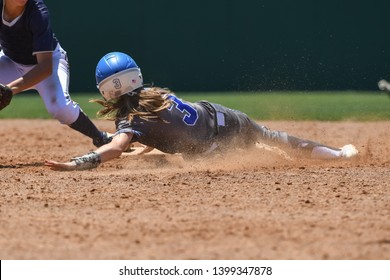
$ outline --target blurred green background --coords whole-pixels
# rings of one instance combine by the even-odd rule
[[[375,92],[349,91],[335,92],[289,92],[285,91],[279,92],[272,92],[180,92],[176,95],[189,101],[208,100],[209,101],[222,104],[230,108],[240,110],[246,113],[252,118],[258,120],[310,120],[333,121],[345,120],[362,121],[367,121],[390,120],[390,99],[386,94]],[[15,96],[11,105],[0,111],[0,118],[50,118],[39,95],[34,93],[26,93]],[[84,111],[92,118],[96,118],[96,112],[101,108],[98,104],[88,102],[92,99],[100,98],[99,94],[95,93],[82,93],[74,95],[73,99],[80,104]]]
[[[145,81],[180,92],[229,91],[331,90],[377,90],[377,81],[382,78],[390,78],[390,37],[388,33],[388,14],[390,10],[390,0],[365,1],[361,0],[241,0],[206,0],[190,1],[168,0],[162,1],[150,0],[134,1],[124,0],[108,1],[45,0],[52,16],[53,29],[69,56],[71,64],[71,78],[70,87],[72,92],[96,92],[94,73],[97,62],[108,51],[121,51],[130,54],[142,68]]]
[[[109,2],[101,0],[87,1],[68,0],[64,1],[44,0],[50,10],[53,29],[61,44],[68,53],[71,69],[70,90],[72,96],[91,117],[95,117],[99,105],[88,103],[89,99],[101,97],[95,85],[95,68],[98,61],[107,52],[120,51],[130,54],[142,69],[145,82],[169,88],[185,99],[192,101],[204,99],[246,112],[254,119],[329,120],[390,120],[390,99],[377,89],[377,82],[382,78],[390,80],[390,37],[387,33],[390,0],[365,1],[361,0],[330,0],[324,1],[292,0],[212,0],[184,1],[174,0],[158,1],[146,0],[138,1],[120,0]],[[0,118],[49,118],[38,93],[17,94],[10,106],[0,112]]]

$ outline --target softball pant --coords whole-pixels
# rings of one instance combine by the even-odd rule
[[[49,114],[63,124],[69,125],[75,122],[79,116],[80,110],[78,103],[73,102],[69,94],[69,66],[67,58],[66,51],[58,44],[53,53],[53,68],[52,75],[31,88],[37,90],[42,99]],[[25,65],[17,63],[8,57],[1,50],[0,55],[0,83],[7,84],[23,76],[32,69],[36,65]]]

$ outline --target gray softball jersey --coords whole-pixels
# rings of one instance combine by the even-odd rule
[[[138,142],[155,148],[163,152],[170,153],[184,153],[193,154],[205,152],[212,145],[213,139],[216,133],[215,118],[215,113],[212,107],[206,102],[199,102],[193,103],[182,100],[173,95],[169,95],[169,98],[173,102],[170,108],[164,110],[158,115],[160,119],[152,120],[145,120],[137,116],[130,122],[126,119],[116,121],[117,133],[129,132],[133,133],[133,137],[132,142]]]
[[[137,116],[130,121],[126,119],[121,119],[116,122],[117,131],[116,134],[129,132],[133,133],[132,142],[138,142],[155,148],[163,152],[169,153],[198,154],[207,153],[216,150],[222,150],[229,149],[236,146],[240,147],[253,145],[259,141],[266,141],[288,143],[288,135],[284,132],[271,130],[264,126],[259,125],[248,117],[245,113],[235,110],[227,108],[221,105],[204,101],[193,103],[183,100],[173,95],[167,95],[172,102],[171,108],[162,111],[159,115],[160,119],[152,120],[144,120]]]

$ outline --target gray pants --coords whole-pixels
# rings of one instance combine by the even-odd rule
[[[327,147],[321,144],[309,140],[305,140],[289,135],[285,132],[270,129],[265,126],[257,124],[256,122],[252,120],[244,113],[236,110],[230,109],[218,104],[212,104],[217,113],[217,139],[221,147],[231,147],[232,145],[243,146],[248,146],[253,145],[257,142],[267,143],[273,145],[286,146],[295,149],[311,152],[314,147],[322,146]]]

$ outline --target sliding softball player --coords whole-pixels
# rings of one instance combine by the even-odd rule
[[[94,100],[102,105],[103,109],[99,111],[99,115],[115,121],[117,129],[111,142],[86,155],[74,158],[68,162],[59,162],[48,160],[44,164],[54,170],[75,170],[95,168],[100,164],[120,156],[132,142],[138,142],[166,153],[180,153],[186,156],[201,156],[216,152],[221,152],[237,147],[241,148],[254,146],[257,142],[274,144],[299,150],[314,158],[324,158],[328,159],[347,158],[355,156],[358,152],[353,145],[347,145],[339,149],[291,136],[285,132],[272,130],[255,122],[242,112],[230,109],[218,104],[203,101],[192,103],[179,98],[167,89],[156,87],[145,87],[140,69],[132,58],[126,54],[118,52],[113,52],[106,55],[98,62],[96,70],[96,82],[104,100]]]

